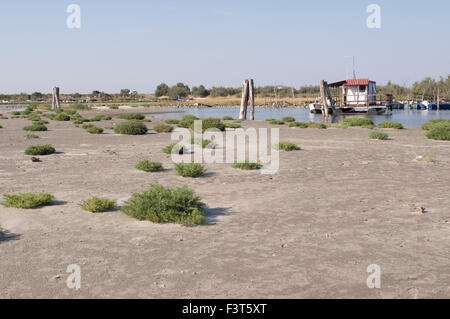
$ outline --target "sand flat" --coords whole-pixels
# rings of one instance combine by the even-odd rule
[[[41,139],[26,141],[22,128],[30,123],[24,119],[0,120],[0,193],[47,191],[55,196],[59,204],[34,210],[19,210],[0,206],[0,225],[10,233],[0,243],[0,298],[80,298],[323,298],[405,298],[450,297],[450,176],[449,172],[450,142],[428,140],[420,129],[387,130],[392,140],[384,141],[368,140],[369,130],[360,128],[320,130],[280,128],[281,140],[297,143],[303,151],[280,154],[280,172],[272,176],[232,169],[230,164],[208,164],[209,177],[186,179],[176,176],[171,159],[161,151],[170,142],[170,134],[148,134],[144,136],[119,136],[107,129],[103,135],[91,135],[69,122],[50,122],[48,132],[37,132]],[[77,205],[81,200],[94,195],[117,199],[120,203],[155,182],[169,187],[188,185],[199,195],[207,206],[208,225],[188,228],[170,224],[161,225],[137,221],[119,212],[93,214],[82,211]],[[28,145],[52,144],[60,153],[41,157],[42,163],[33,163],[22,153]],[[69,263],[81,265],[82,285],[81,290],[68,289],[65,282]],[[134,167],[139,160],[148,158],[162,162],[167,171],[151,174],[137,171]],[[382,270],[382,289],[367,289],[367,266],[378,263]],[[433,154],[440,162],[434,163],[416,162],[415,157]],[[243,127],[269,127],[266,122],[243,122]],[[427,214],[414,213],[409,205],[426,207]],[[93,124],[104,127],[112,125],[110,120]],[[154,119],[149,128],[164,120]]]

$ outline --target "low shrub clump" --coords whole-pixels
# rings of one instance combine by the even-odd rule
[[[404,128],[402,124],[403,123],[397,122],[391,122],[385,121],[380,123],[376,126],[379,128],[389,128],[398,129],[402,129]]]
[[[33,125],[27,126],[22,129],[25,131],[47,131],[47,127],[43,124],[38,124],[34,123]]]
[[[18,194],[4,194],[4,201],[0,203],[1,204],[7,207],[30,209],[34,208],[53,204],[54,200],[53,196],[47,193],[22,193]]]
[[[175,165],[175,169],[179,176],[186,177],[190,177],[195,178],[200,176],[204,174],[205,173],[205,169],[203,165],[196,163],[178,163],[176,164]]]
[[[347,118],[343,120],[342,123],[351,127],[362,127],[364,126],[369,127],[373,127],[374,124],[372,120],[365,118]]]
[[[39,155],[48,155],[52,154],[56,152],[55,148],[53,146],[46,144],[48,145],[45,145],[31,146],[26,149],[25,152],[26,155],[34,155],[32,156]]]
[[[120,119],[131,120],[144,120],[145,118],[145,116],[141,114],[131,113],[127,114],[122,114],[116,117]]]
[[[214,118],[207,118],[201,120],[202,124],[202,132],[204,132],[209,129],[215,129],[220,131],[224,131],[225,129],[225,125],[220,119]],[[195,130],[194,125],[196,123],[192,123],[191,128],[191,129]]]
[[[383,132],[373,131],[372,131],[369,136],[371,140],[372,139],[383,140],[387,140],[389,137],[389,135]]]
[[[23,137],[26,139],[35,139],[39,138],[39,136],[34,134],[28,134]]]
[[[431,163],[435,163],[439,161],[434,157],[436,156],[430,155],[426,155],[428,156],[423,157],[425,156],[418,156],[416,159],[416,161]]]
[[[92,126],[88,128],[87,127],[86,131],[91,134],[102,134],[104,130],[102,130],[104,129],[96,126]]]
[[[225,123],[225,126],[226,128],[235,129],[241,128],[241,125],[238,123]]]
[[[96,196],[89,198],[80,203],[79,204],[79,205],[83,210],[94,213],[108,211],[112,209],[116,206],[116,201],[114,200],[108,200],[110,199],[95,197]]]
[[[153,127],[153,130],[159,133],[169,133],[173,131],[174,127],[169,125],[163,124],[159,124],[161,125],[155,125],[157,126]]]
[[[167,124],[178,125],[180,121],[181,120],[173,119],[169,119],[164,122]]]
[[[116,134],[133,135],[142,135],[146,134],[148,130],[146,126],[146,125],[141,122],[137,121],[131,121],[127,122],[124,122],[119,124],[115,127],[114,131]]]
[[[232,167],[237,169],[248,170],[259,170],[262,166],[261,164],[247,161],[243,162],[238,162],[234,163]]]
[[[326,127],[329,128],[345,129],[347,129],[349,126],[341,122],[342,123],[336,123],[330,124]]]
[[[156,223],[176,223],[184,225],[188,225],[203,224],[206,220],[202,212],[204,206],[199,197],[195,196],[194,192],[185,186],[172,189],[167,189],[158,184],[154,184],[141,193],[134,193],[121,209],[121,211],[130,216],[139,220],[147,220]]]
[[[442,119],[434,119],[436,120],[431,120],[421,125],[422,129],[427,131],[429,130],[433,127],[437,125],[440,126],[449,126],[450,128],[450,120]]]
[[[289,142],[279,142],[279,143],[274,145],[274,147],[276,150],[289,151],[294,151],[301,150],[301,148],[297,145],[293,143]]]
[[[192,137],[191,139],[191,143],[192,145],[195,144],[200,145],[203,147],[201,148],[215,149],[217,146],[217,144],[210,140],[206,139],[196,138]]]
[[[158,162],[152,162],[148,160],[142,160],[136,165],[136,169],[146,172],[157,172],[162,170],[163,168],[162,164]]]
[[[308,122],[294,122],[289,125],[290,128],[311,128],[322,129],[326,129],[327,127],[326,125],[322,123]]]
[[[56,114],[53,118],[53,120],[58,121],[70,121],[71,119],[72,118],[68,115],[64,113],[58,113],[60,114]]]
[[[92,122],[105,121],[113,120],[112,119],[110,116],[105,115],[97,115],[89,120]]]
[[[274,125],[284,125],[285,123],[284,121],[278,120],[273,120],[269,121],[269,124]]]
[[[177,154],[181,155],[187,153],[187,149],[183,146],[176,144],[178,143],[173,143],[164,148],[163,151],[166,154]]]
[[[449,126],[445,125],[434,125],[426,134],[427,138],[435,140],[439,140],[450,141],[450,124]]]
[[[225,121],[229,121],[234,120],[233,117],[229,116],[225,116],[221,119]]]
[[[288,117],[284,117],[283,116],[282,121],[287,122],[289,123],[294,122],[296,121],[294,117],[286,116]]]

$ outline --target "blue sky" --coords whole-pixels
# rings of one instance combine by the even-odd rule
[[[450,18],[450,1],[382,0],[310,1],[276,0],[217,1],[213,0],[172,1],[152,0],[148,1],[96,0],[2,0],[0,4],[0,93],[49,92],[53,85],[60,86],[63,92],[89,93],[93,90],[117,92],[122,88],[134,89],[140,92],[153,92],[157,84],[165,82],[171,85],[181,81],[191,86],[202,84],[209,86],[240,86],[242,78],[253,77],[257,85],[283,84],[296,87],[315,84],[321,79],[331,81],[343,79],[351,73],[351,61],[343,56],[356,55],[357,77],[368,77],[383,85],[389,80],[406,86],[427,76],[437,77],[450,75]],[[81,29],[68,29],[66,8],[71,2],[81,6]],[[381,29],[368,29],[366,8],[371,2],[381,6]]]

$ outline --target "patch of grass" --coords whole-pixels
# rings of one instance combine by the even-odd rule
[[[226,128],[235,129],[241,128],[241,125],[238,123],[225,123],[225,126]]]
[[[34,155],[32,156],[39,155],[49,155],[55,153],[56,151],[54,147],[48,144],[46,145],[29,146],[25,151],[25,154],[28,155]]]
[[[217,146],[217,144],[210,140],[206,139],[196,138],[192,137],[191,140],[191,144],[201,145],[203,147],[201,148],[215,149]]]
[[[322,129],[326,129],[327,127],[328,126],[322,123],[308,122],[294,122],[289,125],[290,128],[309,128]]]
[[[418,156],[416,159],[416,161],[431,163],[435,163],[439,161],[432,155],[428,155],[424,157],[422,156]]]
[[[79,205],[83,210],[94,213],[103,212],[111,210],[116,206],[116,201],[114,200],[108,200],[110,199],[95,197],[95,196],[85,200],[80,203],[79,204]]]
[[[54,197],[47,193],[22,193],[18,194],[3,194],[4,200],[1,204],[7,207],[30,209],[39,207],[43,206],[52,205],[54,202]]]
[[[224,131],[225,129],[225,125],[220,119],[214,118],[207,118],[201,120],[202,124],[202,132],[204,132],[209,129],[213,129],[221,131]],[[192,123],[191,128],[191,129],[195,130],[194,125],[196,123]]]
[[[187,151],[186,147],[178,145],[176,144],[178,143],[173,143],[164,148],[163,151],[166,154],[177,154],[181,155],[187,153]]]
[[[198,163],[179,163],[175,164],[175,169],[178,175],[184,177],[190,177],[195,178],[200,176],[204,174],[205,170],[204,166]]]
[[[293,143],[289,142],[279,142],[279,143],[274,145],[274,147],[276,150],[289,151],[294,151],[301,150],[301,148],[297,145]]]
[[[116,117],[120,119],[131,120],[144,120],[145,118],[145,116],[141,114],[134,113],[131,113],[127,114],[122,114]]]
[[[193,125],[195,120],[198,120],[198,118],[192,115],[185,115],[182,119],[177,125],[181,128],[189,128]]]
[[[269,122],[269,124],[274,125],[283,125],[286,123],[280,120],[273,120]]]
[[[163,170],[163,167],[161,163],[157,162],[152,162],[148,160],[142,160],[136,165],[136,169],[146,172],[157,172]]]
[[[104,130],[102,130],[104,129],[99,127],[93,126],[88,128],[87,127],[86,131],[91,134],[102,134]]]
[[[81,127],[86,130],[90,128],[95,127],[95,125],[91,124],[85,124]]]
[[[78,119],[74,121],[75,126],[76,125],[80,125],[86,122],[90,122],[90,120],[88,119],[82,118],[78,118]]]
[[[68,115],[64,113],[58,113],[60,114],[56,114],[53,118],[53,120],[58,121],[70,121],[71,119],[72,118]]]
[[[343,129],[347,129],[349,126],[341,122],[342,123],[335,123],[327,125],[327,128],[332,128]]]
[[[439,124],[432,126],[430,130],[426,133],[427,138],[431,139],[436,140],[450,141],[450,125],[444,124]]]
[[[342,121],[342,122],[344,125],[348,125],[350,127],[356,127],[369,126],[373,126],[374,124],[372,120],[365,118],[347,118]]]
[[[233,117],[229,116],[225,116],[221,119],[225,121],[229,121],[234,120]]]
[[[43,124],[38,124],[34,123],[33,125],[27,126],[22,129],[25,131],[47,131],[47,127]]]
[[[276,121],[276,119],[272,118],[268,118],[264,120],[268,122]]]
[[[97,115],[90,119],[91,122],[106,121],[112,120],[113,119],[109,116],[105,115]]]
[[[233,168],[244,170],[257,170],[261,169],[262,165],[258,163],[248,162],[250,161],[246,161],[244,162],[237,162],[232,165]]]
[[[81,103],[76,103],[69,106],[70,109],[81,110],[87,110],[91,109],[87,104]]]
[[[361,128],[369,129],[373,129],[376,127],[373,125],[368,124],[366,125],[362,125]]]
[[[173,131],[174,129],[174,127],[169,125],[164,124],[160,124],[153,127],[153,130],[159,133],[169,133]]]
[[[119,109],[119,106],[114,105],[110,105],[112,106],[109,106],[109,109],[115,110]]]
[[[286,116],[288,117],[284,117],[283,116],[282,121],[289,123],[294,122],[296,121],[294,117]]]
[[[8,120],[8,117],[1,115],[0,114],[0,119],[6,120],[7,118]]]
[[[398,129],[402,129],[404,128],[402,124],[399,122],[391,122],[385,121],[380,123],[376,126],[379,128],[389,128]]]
[[[202,212],[204,206],[199,197],[195,195],[193,191],[185,186],[172,189],[167,189],[158,184],[153,184],[147,189],[140,193],[134,193],[121,209],[123,213],[139,220],[147,220],[156,223],[176,223],[188,226],[189,225],[203,224],[206,220]]]
[[[127,122],[124,122],[119,124],[115,127],[114,131],[116,134],[135,135],[142,135],[146,134],[148,130],[146,126],[146,125],[141,122],[137,121],[131,121]]]
[[[167,119],[169,120],[165,120],[166,125],[167,124],[178,125],[180,122],[180,120],[174,119]]]
[[[35,139],[39,138],[39,136],[34,134],[28,134],[23,137],[26,139]]]
[[[442,119],[434,119],[436,120],[431,120],[423,124],[422,124],[421,128],[424,130],[428,131],[433,127],[437,125],[440,126],[450,126],[450,120]]]
[[[387,133],[375,131],[372,131],[369,135],[370,139],[382,140],[386,140],[390,137],[389,136]]]

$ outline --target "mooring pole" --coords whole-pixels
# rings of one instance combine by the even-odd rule
[[[321,80],[320,83],[320,89],[322,104],[322,114],[328,117],[328,110],[327,95],[325,87],[326,83],[324,80]]]
[[[250,120],[254,120],[255,108],[254,97],[255,99],[254,86],[254,80],[252,79],[248,79],[249,83],[249,95],[250,113]]]
[[[247,114],[247,108],[249,96],[249,80],[247,79],[246,78],[243,82],[242,96],[241,103],[240,114],[239,119],[242,120],[246,120]]]
[[[57,87],[53,87],[52,92],[52,109],[60,109],[60,96],[59,98],[60,89]]]

